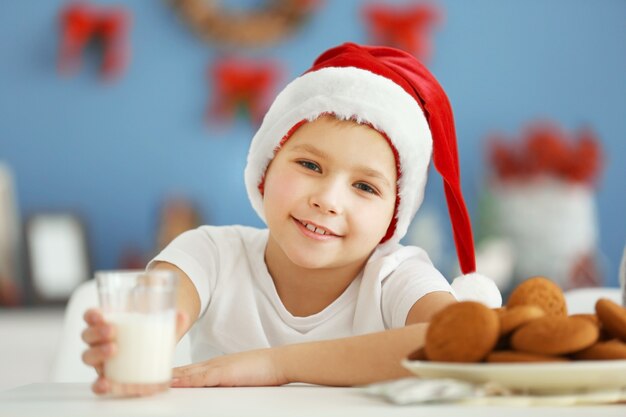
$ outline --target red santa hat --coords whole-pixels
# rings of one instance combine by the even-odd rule
[[[423,199],[428,167],[432,155],[434,165],[442,178],[460,266],[464,275],[453,280],[453,288],[458,299],[480,301],[491,307],[501,306],[502,298],[493,281],[476,273],[475,254],[470,220],[461,191],[456,139],[452,110],[445,92],[431,73],[411,55],[395,48],[380,46],[362,46],[350,42],[328,50],[318,57],[310,69],[285,87],[272,104],[251,143],[245,174],[246,188],[253,207],[264,220],[262,186],[266,169],[280,147],[303,122],[314,120],[324,114],[332,114],[339,119],[348,119],[367,124],[385,135],[394,148],[398,170],[396,213],[380,246],[396,245],[405,234]]]

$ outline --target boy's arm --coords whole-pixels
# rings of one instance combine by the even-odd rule
[[[449,305],[457,302],[456,298],[451,293],[444,291],[436,291],[427,294],[414,303],[407,316],[405,325],[408,325],[417,323],[430,322],[434,315]]]
[[[295,345],[290,345],[279,348],[277,354],[285,356],[278,360],[284,365],[285,379],[289,382],[304,382],[323,385],[342,386],[360,385],[385,380],[394,379],[411,375],[400,363],[413,351],[423,344],[427,327],[427,323],[419,323],[401,328],[363,335],[339,339]]]
[[[418,300],[409,311],[405,327],[366,335],[324,342],[285,346],[284,353],[285,357],[278,360],[284,363],[286,371],[285,379],[291,382],[307,382],[326,385],[356,385],[408,376],[409,372],[401,366],[401,361],[424,343],[427,326],[433,315],[448,305],[458,301],[448,292],[438,291],[426,295]]]
[[[177,306],[179,319],[177,325],[177,340],[179,340],[184,336],[191,326],[198,319],[200,308],[200,299],[197,290],[189,277],[179,268],[170,263],[162,262],[155,262],[150,269],[162,269],[175,271],[179,277],[179,285],[177,297]]]
[[[414,350],[423,345],[427,323],[418,323],[401,328],[352,337],[289,345],[279,347],[249,351],[219,357],[206,361],[174,369],[174,377],[172,385],[177,387],[224,386],[262,386],[281,385],[292,382],[299,382],[335,386],[347,386],[358,385],[408,376],[409,372],[401,366],[401,360]]]
[[[415,303],[409,312],[405,327],[363,335],[337,339],[281,346],[273,348],[256,350],[227,355],[175,369],[173,386],[185,387],[194,386],[257,386],[280,385],[292,382],[299,382],[335,386],[351,386],[398,378],[410,375],[400,362],[424,343],[427,326],[432,315],[446,306],[457,301],[452,295],[446,292],[434,292],[423,297]]]

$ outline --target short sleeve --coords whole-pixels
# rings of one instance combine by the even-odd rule
[[[198,292],[200,299],[200,314],[202,315],[208,305],[210,297],[215,287],[216,278],[219,270],[219,255],[218,248],[211,236],[210,227],[204,226],[203,227],[185,232],[177,237],[153,259],[149,262],[148,267],[157,261],[170,263],[182,270],[190,279]]]
[[[383,319],[387,328],[396,328],[405,326],[408,314],[413,305],[422,297],[432,292],[441,291],[453,293],[451,286],[445,278],[435,267],[424,250],[414,247],[411,256],[401,262],[391,274],[385,278],[382,288],[382,303]]]

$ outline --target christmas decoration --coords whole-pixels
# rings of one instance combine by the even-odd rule
[[[594,196],[594,185],[603,166],[599,141],[590,129],[584,129],[569,135],[555,124],[544,122],[531,124],[524,132],[520,141],[507,140],[501,136],[492,136],[488,143],[488,157],[493,173],[488,187],[489,197],[485,206],[484,224],[490,234],[511,239],[516,259],[515,274],[516,280],[535,275],[549,276],[564,289],[601,285],[602,280],[596,260],[598,233]]]
[[[219,7],[217,0],[172,0],[173,5],[182,17],[201,38],[209,42],[218,44],[242,47],[255,47],[271,45],[283,39],[301,27],[318,7],[320,0],[273,0],[267,1],[265,7],[242,11],[237,11],[232,8]]]
[[[257,61],[240,58],[223,58],[216,61],[210,69],[209,74],[213,87],[213,101],[209,109],[208,116],[221,121],[231,121],[239,114],[254,123],[259,123],[267,109],[269,101],[274,94],[274,89],[280,74],[279,66],[276,62],[268,61]]]
[[[402,6],[393,6],[383,3],[375,3],[364,6],[363,13],[372,39],[372,43],[393,46],[405,50],[423,61],[428,60],[431,55],[430,29],[441,20],[442,13],[438,7],[433,4],[427,3],[410,4]]]
[[[184,232],[198,227],[206,223],[203,219],[195,203],[188,199],[181,196],[176,197],[170,197],[164,200],[159,211],[159,222],[156,239],[156,253],[160,252],[175,238]]]
[[[11,169],[7,164],[0,160],[0,306],[15,306],[20,304],[23,300],[21,281],[21,270],[20,266],[21,254],[21,223],[16,196],[14,176]]]
[[[182,196],[169,196],[163,200],[158,209],[158,226],[157,224],[154,248],[148,252],[141,249],[140,245],[134,242],[125,242],[119,258],[118,265],[118,269],[144,269],[147,263],[177,237],[186,231],[194,229],[206,223],[203,219],[194,202]]]
[[[506,139],[495,135],[490,138],[490,153],[489,157],[498,178],[503,181],[513,181],[517,180],[526,181],[539,177],[550,177],[570,182],[592,185],[599,175],[602,163],[600,146],[597,139],[589,129],[583,129],[573,135],[572,140],[557,125],[546,122],[538,122],[530,126],[524,133],[521,144],[508,144]]]
[[[59,71],[65,74],[73,72],[79,68],[81,55],[88,44],[94,41],[99,41],[102,46],[103,53],[101,69],[103,76],[109,79],[120,75],[127,64],[129,53],[128,36],[131,20],[130,13],[121,6],[107,7],[98,7],[85,2],[73,2],[65,6],[61,13],[60,21],[61,25],[61,38],[59,52]]]

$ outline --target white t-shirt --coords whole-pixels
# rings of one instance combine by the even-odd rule
[[[447,281],[432,264],[424,250],[417,247],[397,245],[383,253],[377,249],[371,256],[362,272],[335,301],[318,313],[305,317],[293,316],[283,305],[264,261],[264,253],[268,238],[268,230],[241,226],[203,226],[181,234],[150,262],[164,261],[175,265],[188,275],[198,291],[201,304],[200,316],[190,331],[191,355],[193,362],[202,361],[219,355],[295,343],[352,336],[404,326],[409,310],[418,299],[433,291],[453,292]]]

